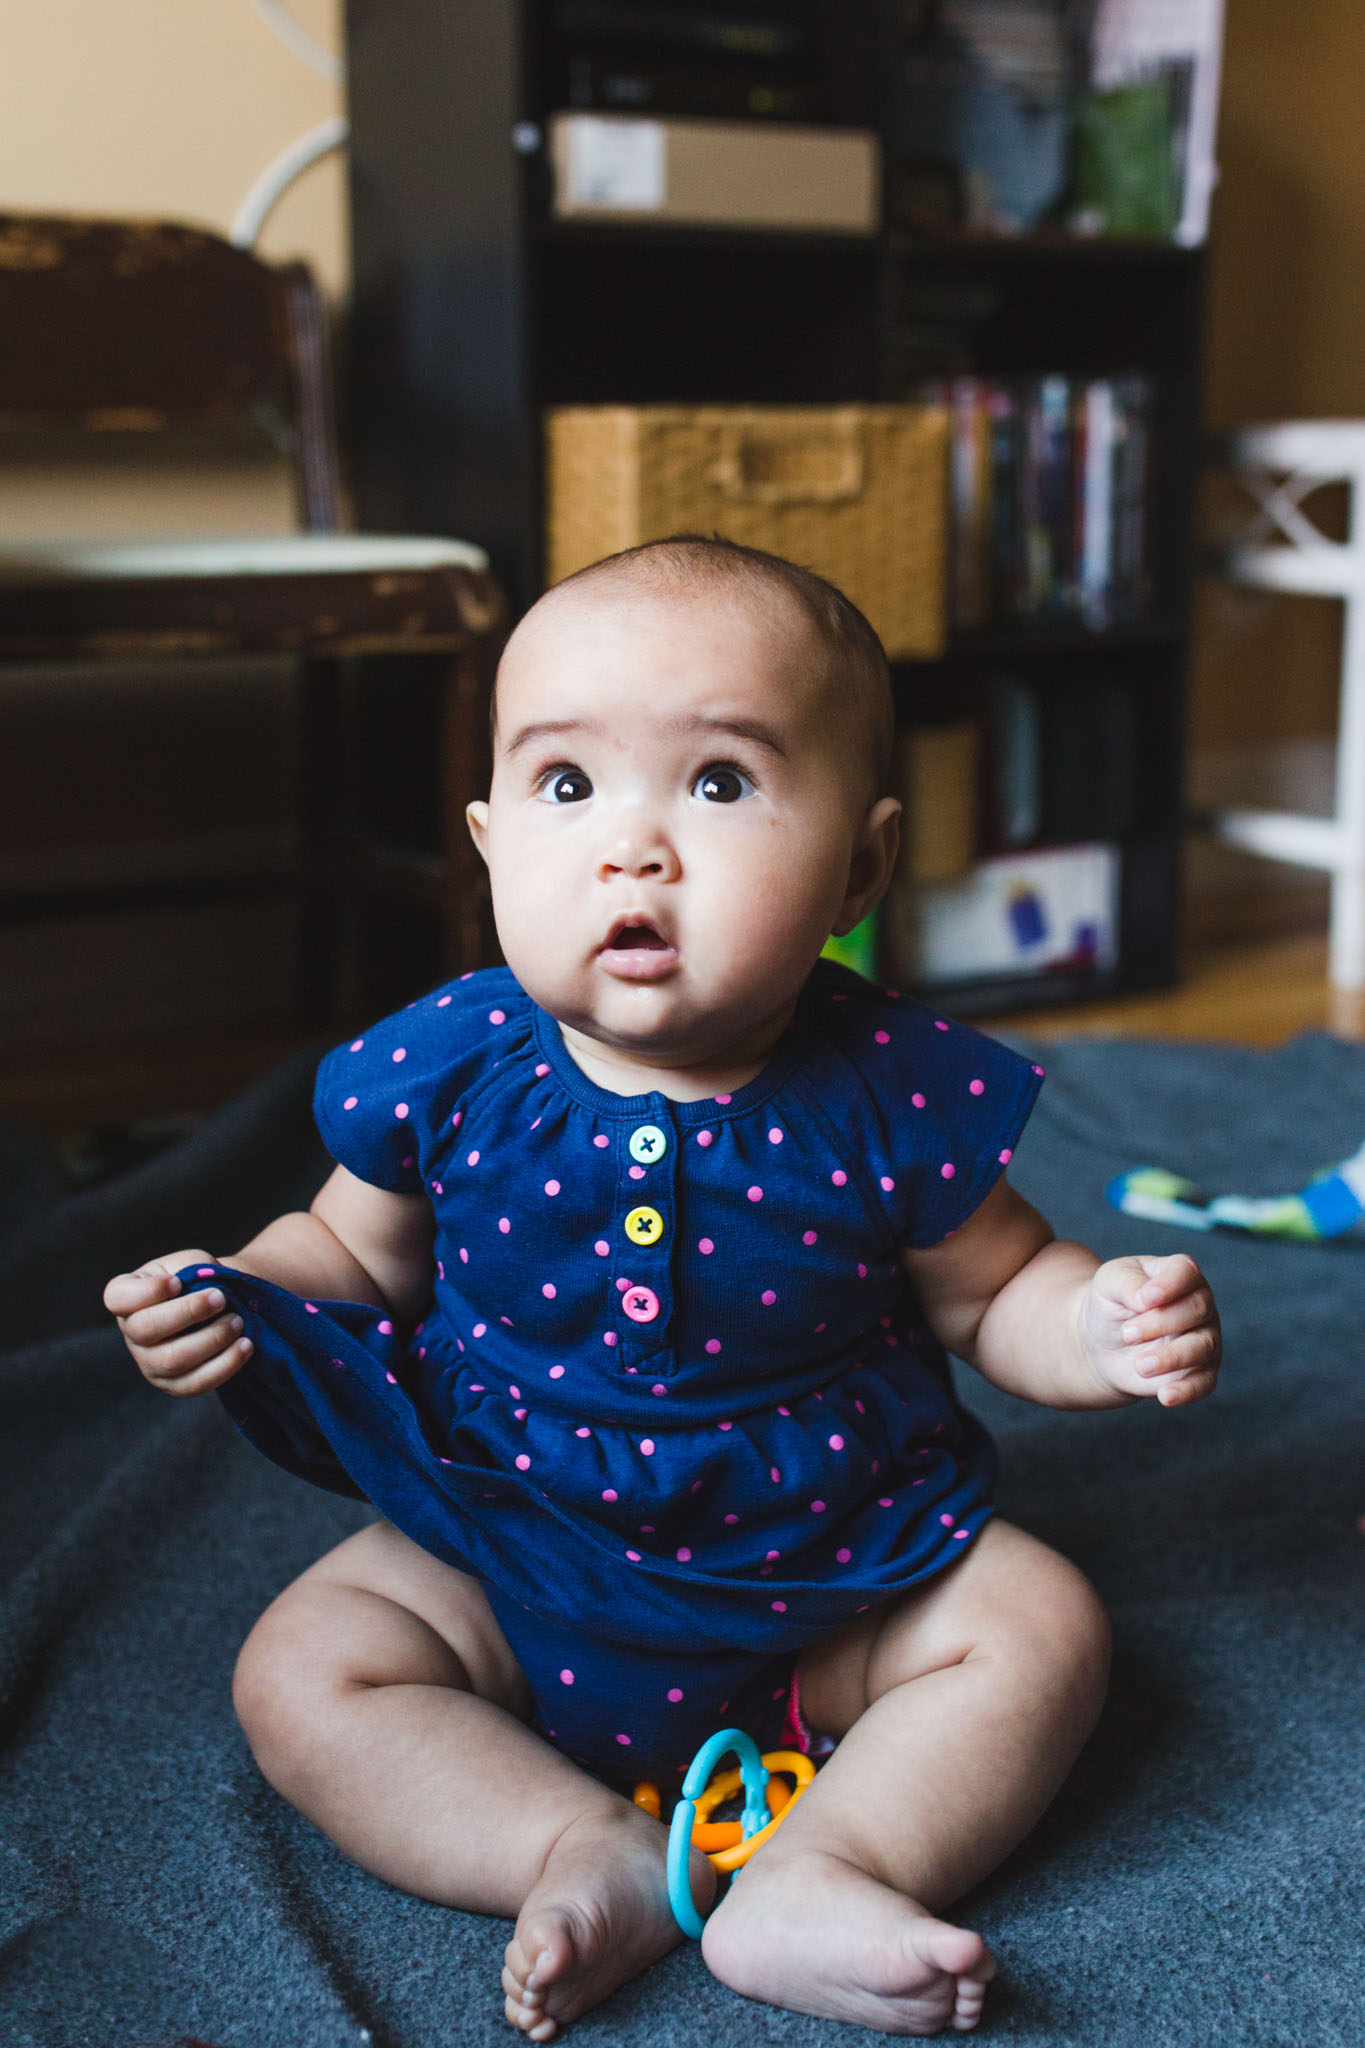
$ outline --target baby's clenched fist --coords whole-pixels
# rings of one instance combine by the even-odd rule
[[[186,1292],[176,1274],[179,1267],[212,1262],[212,1253],[190,1249],[155,1260],[132,1272],[115,1276],[104,1289],[104,1306],[116,1319],[130,1353],[148,1381],[175,1396],[195,1396],[220,1386],[245,1364],[254,1347],[242,1333],[242,1318],[228,1311],[225,1296],[215,1286]]]
[[[1211,1290],[1197,1264],[1184,1253],[1158,1257],[1134,1256],[1110,1260],[1095,1272],[1081,1304],[1080,1333],[1092,1366],[1106,1386],[1131,1398],[1155,1396],[1163,1406],[1185,1405],[1204,1398],[1214,1390],[1221,1361],[1221,1329]]]

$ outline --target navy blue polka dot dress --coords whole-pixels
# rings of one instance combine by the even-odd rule
[[[364,1496],[420,1546],[480,1580],[534,1690],[541,1728],[605,1777],[677,1776],[704,1737],[745,1713],[761,1741],[776,1734],[795,1652],[958,1557],[989,1515],[995,1456],[985,1432],[955,1404],[944,1351],[924,1327],[895,1250],[936,1244],[971,1215],[1004,1167],[1036,1097],[1042,1071],[988,1038],[822,961],[806,984],[792,1024],[758,1077],[734,1094],[687,1103],[603,1092],[571,1060],[557,1026],[503,969],[463,977],[377,1025],[323,1061],[314,1107],[332,1156],[371,1185],[430,1198],[436,1217],[434,1298],[415,1332],[367,1306],[303,1300],[217,1265],[186,1272],[188,1285],[221,1284],[244,1319],[257,1354],[221,1395],[243,1433],[278,1463],[322,1485]]]

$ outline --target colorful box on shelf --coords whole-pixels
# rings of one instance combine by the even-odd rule
[[[913,405],[595,407],[553,408],[546,416],[546,577],[551,584],[606,554],[679,531],[714,533],[787,557],[829,578],[866,613],[893,659],[933,656],[944,647],[947,423],[942,408]]]

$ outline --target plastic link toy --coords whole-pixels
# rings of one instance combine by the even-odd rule
[[[721,1873],[735,1873],[771,1836],[816,1775],[812,1760],[797,1751],[774,1751],[761,1756],[754,1741],[740,1729],[726,1729],[707,1739],[690,1764],[671,1822],[667,1858],[667,1878],[671,1908],[684,1934],[699,1940],[705,1927],[692,1895],[689,1870],[690,1849],[698,1847]],[[635,1789],[634,1802],[659,1819],[661,1810],[657,1786],[644,1782]],[[733,1799],[743,1789],[744,1805],[739,1819],[716,1822],[709,1818],[717,1807]],[[739,1767],[711,1778],[719,1759],[731,1751],[739,1758]],[[775,1772],[793,1778],[790,1789]]]

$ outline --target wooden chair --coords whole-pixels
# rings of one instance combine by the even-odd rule
[[[299,797],[299,859],[281,879],[301,894],[299,1009],[308,1024],[324,1029],[364,1001],[364,973],[345,965],[343,912],[381,891],[421,898],[441,919],[444,972],[465,971],[489,957],[484,873],[464,827],[464,804],[486,787],[488,686],[506,612],[482,550],[456,540],[343,534],[324,307],[310,273],[299,263],[276,268],[211,234],[180,225],[0,215],[0,442],[52,428],[123,437],[217,425],[245,415],[267,430],[292,466],[301,533],[271,539],[0,546],[0,664],[289,653],[301,662],[304,772]],[[389,690],[436,688],[443,843],[435,854],[373,844],[358,831],[352,801],[362,737],[344,681],[359,656],[403,657],[371,668]],[[91,912],[148,898],[126,886],[0,892],[0,918]]]

